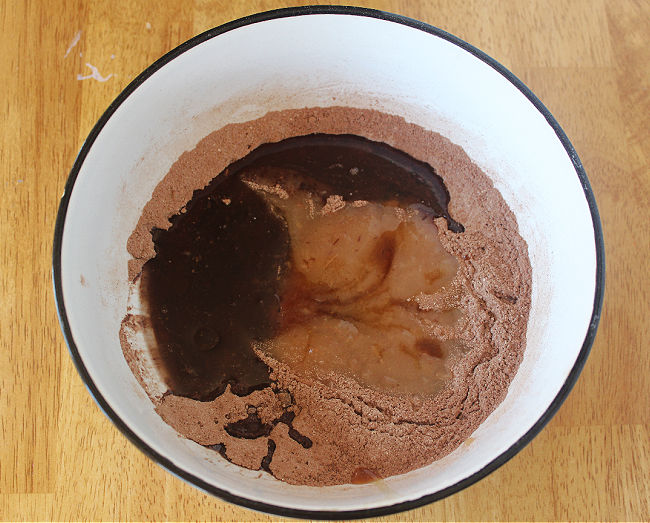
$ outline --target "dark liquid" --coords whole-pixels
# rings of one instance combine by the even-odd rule
[[[249,179],[287,173],[300,177],[304,186],[325,198],[335,193],[347,200],[394,201],[402,205],[421,204],[431,209],[434,216],[445,217],[451,231],[462,232],[464,228],[448,215],[449,195],[442,181],[431,166],[387,145],[351,135],[311,135],[263,145],[230,166],[204,189],[196,191],[183,212],[173,217],[169,230],[152,230],[156,256],[145,264],[142,275],[142,296],[148,306],[157,344],[152,350],[171,393],[200,400],[210,400],[222,394],[228,384],[234,394],[243,395],[270,386],[269,368],[253,352],[250,344],[273,337],[278,330],[282,283],[288,272],[291,245],[285,221],[273,213],[267,203],[240,179],[243,174]],[[230,429],[240,437],[271,431],[252,418]]]
[[[156,229],[153,233],[156,256],[144,265],[142,276],[142,294],[148,306],[157,345],[154,349],[154,355],[171,393],[200,400],[210,400],[223,393],[229,383],[234,394],[243,395],[270,385],[269,368],[251,351],[251,341],[267,339],[273,332],[278,305],[279,275],[285,266],[289,251],[289,240],[286,226],[282,220],[270,214],[265,202],[234,175],[215,181],[203,191],[197,191],[184,212],[172,218],[173,225],[166,231]],[[231,200],[228,206],[221,201],[227,198]]]

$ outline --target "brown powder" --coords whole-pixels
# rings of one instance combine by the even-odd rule
[[[191,198],[194,190],[203,187],[232,163],[260,145],[289,137],[314,133],[354,134],[386,143],[432,165],[445,182],[450,194],[450,214],[466,228],[460,235],[448,231],[444,218],[436,221],[443,247],[459,260],[459,270],[447,293],[415,296],[414,300],[422,310],[444,308],[446,302],[460,299],[459,309],[464,313],[455,328],[455,337],[471,348],[454,364],[450,384],[434,397],[390,395],[362,387],[351,379],[335,375],[326,380],[308,382],[261,351],[257,353],[273,370],[274,390],[266,389],[241,398],[228,391],[211,402],[201,402],[169,394],[152,398],[161,417],[181,434],[201,444],[213,446],[234,463],[253,469],[267,469],[277,478],[294,484],[329,485],[357,481],[360,469],[378,477],[387,477],[427,465],[456,449],[502,401],[522,359],[530,304],[531,270],[525,241],[519,235],[515,217],[487,176],[469,159],[463,150],[445,138],[395,116],[371,110],[335,107],[278,111],[251,122],[229,125],[205,137],[194,150],[184,153],[157,186],[126,246],[133,258],[129,263],[129,277],[132,282],[154,253],[151,228],[169,229],[168,218],[179,212]],[[231,436],[225,427],[252,416],[268,429],[268,433],[251,440]],[[127,361],[144,386],[136,352],[123,331],[120,337]],[[140,328],[145,323],[127,315],[122,330]],[[275,422],[287,408],[296,416],[291,424]],[[309,438],[313,444],[306,449],[294,432]]]

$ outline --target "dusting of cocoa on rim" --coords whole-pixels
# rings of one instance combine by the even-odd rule
[[[462,234],[449,232],[443,219],[435,220],[444,248],[459,260],[459,269],[452,287],[464,289],[461,307],[463,318],[456,333],[471,348],[453,367],[453,377],[447,387],[433,397],[397,397],[361,387],[351,379],[335,375],[326,382],[305,383],[288,368],[261,352],[257,353],[271,368],[276,391],[267,388],[241,398],[227,391],[209,403],[167,394],[159,397],[148,392],[162,418],[185,437],[217,450],[235,464],[256,470],[265,469],[279,479],[294,484],[321,486],[352,482],[356,470],[366,469],[383,478],[420,468],[450,453],[471,435],[504,398],[523,357],[531,294],[531,268],[526,244],[519,234],[515,217],[490,180],[459,147],[442,136],[395,116],[372,110],[336,107],[277,111],[251,122],[229,125],[205,137],[194,150],[183,154],[156,188],[126,246],[131,255],[127,277],[134,282],[144,263],[155,255],[150,231],[154,228],[169,229],[171,218],[192,198],[194,190],[204,187],[230,164],[262,144],[311,133],[354,134],[388,144],[432,165],[443,179],[450,194],[449,213],[466,228]],[[269,424],[269,433],[253,440],[237,438],[226,432],[226,425],[246,418],[254,411],[262,424]],[[125,357],[137,378],[141,372],[127,335],[120,336]],[[291,397],[292,427],[285,423],[270,424],[288,408],[278,390],[288,391]],[[445,298],[420,295],[414,299],[422,309],[437,307],[436,301]],[[292,429],[309,438],[313,445],[306,448],[290,435]],[[122,328],[138,328],[128,315]]]

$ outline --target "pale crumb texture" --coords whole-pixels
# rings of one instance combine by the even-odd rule
[[[323,380],[305,380],[261,351],[257,352],[273,370],[274,390],[266,389],[242,398],[227,392],[211,402],[201,402],[168,394],[159,399],[152,398],[162,418],[184,436],[204,445],[216,445],[231,462],[256,470],[261,468],[272,439],[276,446],[267,467],[276,478],[294,484],[319,486],[350,483],[357,468],[367,468],[383,478],[420,468],[450,453],[466,440],[504,398],[523,356],[531,295],[531,270],[526,244],[518,232],[516,218],[490,180],[459,147],[442,136],[394,116],[371,110],[336,107],[274,112],[252,122],[228,125],[204,138],[193,151],[184,152],[155,190],[126,246],[133,258],[129,263],[129,278],[133,281],[146,261],[154,256],[151,228],[169,229],[169,217],[181,211],[196,189],[203,188],[230,164],[262,144],[311,133],[354,134],[388,144],[432,165],[450,190],[450,215],[465,226],[465,233],[456,234],[448,231],[444,218],[435,220],[444,248],[459,260],[459,271],[449,288],[434,295],[418,294],[411,299],[423,310],[445,310],[451,302],[463,313],[453,333],[468,349],[454,362],[450,382],[434,397],[386,394],[359,386],[353,379],[335,375]],[[276,423],[269,435],[250,440],[232,437],[223,429],[227,424],[246,418],[252,407],[263,422],[275,420],[286,406],[279,391],[290,391],[294,429],[312,441],[308,449],[291,437],[288,424]],[[346,203],[336,197],[327,202],[327,212],[338,212]],[[128,360],[132,351],[123,336],[123,349]],[[351,202],[356,207],[368,202]]]

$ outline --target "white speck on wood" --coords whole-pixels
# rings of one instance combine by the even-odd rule
[[[99,73],[97,68],[89,63],[86,63],[86,66],[91,69],[91,74],[85,76],[82,74],[77,74],[77,79],[80,80],[94,79],[100,82],[104,82],[111,78],[113,75],[112,73],[105,77],[104,77]]]
[[[152,27],[150,22],[146,22],[145,26],[147,30],[151,30],[152,28]]]
[[[75,35],[69,46],[66,51],[64,58],[68,58],[67,57],[73,48],[77,45],[80,40],[81,35],[83,30],[79,30]]]

